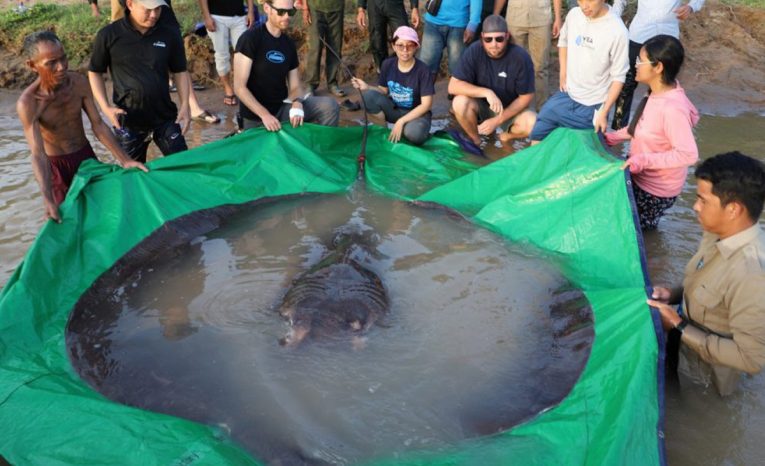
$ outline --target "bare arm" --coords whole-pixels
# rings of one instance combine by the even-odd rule
[[[371,89],[379,92],[384,95],[388,95],[388,90],[386,87],[377,85],[378,86],[371,86],[363,80],[354,76],[351,80],[352,86],[357,89],[364,91]]]
[[[567,74],[567,47],[558,47],[559,55],[559,90],[563,92],[567,92],[567,86],[566,82]]]
[[[561,24],[561,8],[562,3],[561,0],[553,0],[553,6],[554,18],[552,26],[552,38],[556,38],[559,37]]]
[[[494,133],[498,127],[518,114],[529,106],[534,97],[534,93],[520,95],[515,99],[497,115],[491,118],[489,118],[480,123],[478,127],[478,133],[482,135],[489,135]]]
[[[491,89],[478,86],[465,81],[460,80],[454,77],[451,77],[448,86],[448,93],[455,95],[462,95],[473,98],[486,99],[488,100],[490,96],[495,96],[495,93]]]
[[[358,7],[356,21],[358,25],[361,29],[366,29],[367,25],[366,16],[366,8],[362,7]]]
[[[253,0],[247,0],[247,25],[248,27],[252,27],[254,26],[255,18],[255,8]]]
[[[403,133],[404,126],[411,121],[424,115],[429,111],[432,106],[433,96],[431,95],[421,97],[421,103],[395,121],[394,125],[388,138],[391,142],[395,143],[399,142]]]
[[[198,1],[202,15],[203,20],[206,28],[209,32],[215,32],[216,28],[215,23],[210,14],[208,0],[198,0]]]
[[[473,98],[481,98],[486,99],[492,112],[499,115],[503,110],[503,106],[501,101],[493,90],[475,85],[465,81],[463,81],[454,77],[451,77],[448,86],[448,93],[455,95],[462,95]]]
[[[623,86],[623,83],[619,81],[613,81],[609,87],[607,96],[602,108],[595,113],[595,122],[594,126],[595,132],[600,132],[606,133],[608,127],[607,118],[610,108],[612,107],[619,95]]]
[[[282,128],[279,121],[263,106],[259,102],[247,87],[247,82],[251,72],[252,66],[252,59],[241,53],[235,53],[234,57],[233,78],[233,85],[234,91],[237,97],[247,108],[258,116],[263,122],[266,129],[270,131],[276,131]]]
[[[431,110],[433,101],[433,95],[427,96],[421,96],[421,103],[417,106],[404,115],[399,118],[396,123],[400,123],[405,124],[418,118],[424,116],[427,112]]]
[[[533,99],[534,93],[520,95],[507,106],[502,112],[499,116],[501,124],[513,118],[528,107]]]
[[[495,0],[494,5],[493,14],[496,15],[500,15],[501,12],[507,1],[508,0]]]
[[[304,117],[302,114],[303,110],[303,105],[299,99],[306,94],[299,75],[298,68],[293,68],[288,75],[288,83],[289,85],[288,98],[293,99],[292,108],[299,110],[300,115],[290,115],[290,121],[293,127],[296,127],[302,125]]]
[[[412,27],[416,29],[419,25],[421,21],[420,15],[419,12],[418,7],[412,7],[411,10],[411,19]]]
[[[117,115],[126,113],[125,111],[117,107],[110,104],[107,98],[105,84],[102,74],[90,71],[89,70],[88,75],[92,94],[101,110],[107,118],[112,126],[116,128],[121,128]]]
[[[97,138],[112,154],[122,168],[138,168],[145,172],[149,170],[141,163],[133,160],[126,154],[116,139],[111,131],[104,123],[95,105],[91,91],[88,85],[83,85],[83,94],[82,107],[90,121],[93,132]]]
[[[182,133],[185,134],[189,127],[191,120],[189,102],[189,97],[191,86],[191,78],[187,71],[177,73],[173,73],[173,78],[178,90],[178,94],[180,99],[180,107],[178,110],[178,116],[176,121],[181,127]]]
[[[48,102],[36,99],[33,95],[34,91],[23,93],[17,104],[17,112],[23,128],[24,134],[30,148],[33,173],[41,191],[46,216],[59,223],[61,222],[58,207],[54,201],[51,182],[52,176],[49,162],[44,147],[44,143],[40,129],[39,118]],[[39,80],[32,85],[35,89],[39,84]]]

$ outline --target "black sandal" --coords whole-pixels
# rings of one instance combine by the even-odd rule
[[[340,105],[345,109],[349,111],[356,111],[360,110],[361,106],[358,102],[351,101],[350,99],[345,99]]]

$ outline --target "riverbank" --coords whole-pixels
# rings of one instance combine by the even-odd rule
[[[744,0],[733,3],[711,0],[706,3],[703,9],[682,23],[681,37],[686,48],[687,61],[679,78],[689,96],[703,114],[734,115],[746,113],[762,114],[765,106],[765,0]],[[0,88],[17,89],[24,87],[33,80],[33,76],[26,67],[20,53],[23,36],[34,30],[49,26],[62,37],[70,57],[70,68],[86,72],[93,35],[108,22],[108,3],[102,7],[101,18],[91,18],[87,2],[78,0],[66,0],[55,2],[40,0],[25,3],[34,8],[22,15],[11,12],[16,0],[0,0]],[[199,18],[197,0],[176,0],[173,4],[184,31],[190,70],[194,81],[210,86],[218,86],[214,65],[212,45],[209,39],[197,36],[191,32]],[[351,1],[347,3],[345,21],[344,60],[353,73],[365,79],[373,79],[375,74],[374,66],[368,50],[367,32],[356,25]],[[305,55],[306,35],[299,15],[295,15],[290,34],[297,42],[301,56]],[[557,79],[557,61],[553,56],[551,77]],[[341,83],[348,88],[347,76],[341,76]]]

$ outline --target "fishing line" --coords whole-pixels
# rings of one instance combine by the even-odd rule
[[[368,129],[368,116],[367,109],[361,89],[357,89],[364,114],[363,130],[361,146],[357,161],[359,169],[359,178],[363,179],[364,175],[366,154],[366,149]],[[355,77],[347,65],[343,61],[339,55],[320,35],[319,38],[328,51],[329,51],[335,56],[350,79]]]

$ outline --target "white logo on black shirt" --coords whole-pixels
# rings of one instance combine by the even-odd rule
[[[153,46],[158,47],[165,48],[166,46],[166,44],[162,41],[157,41],[153,43]]]
[[[501,71],[498,75],[500,77],[505,78],[507,77],[507,73],[505,71]]]

